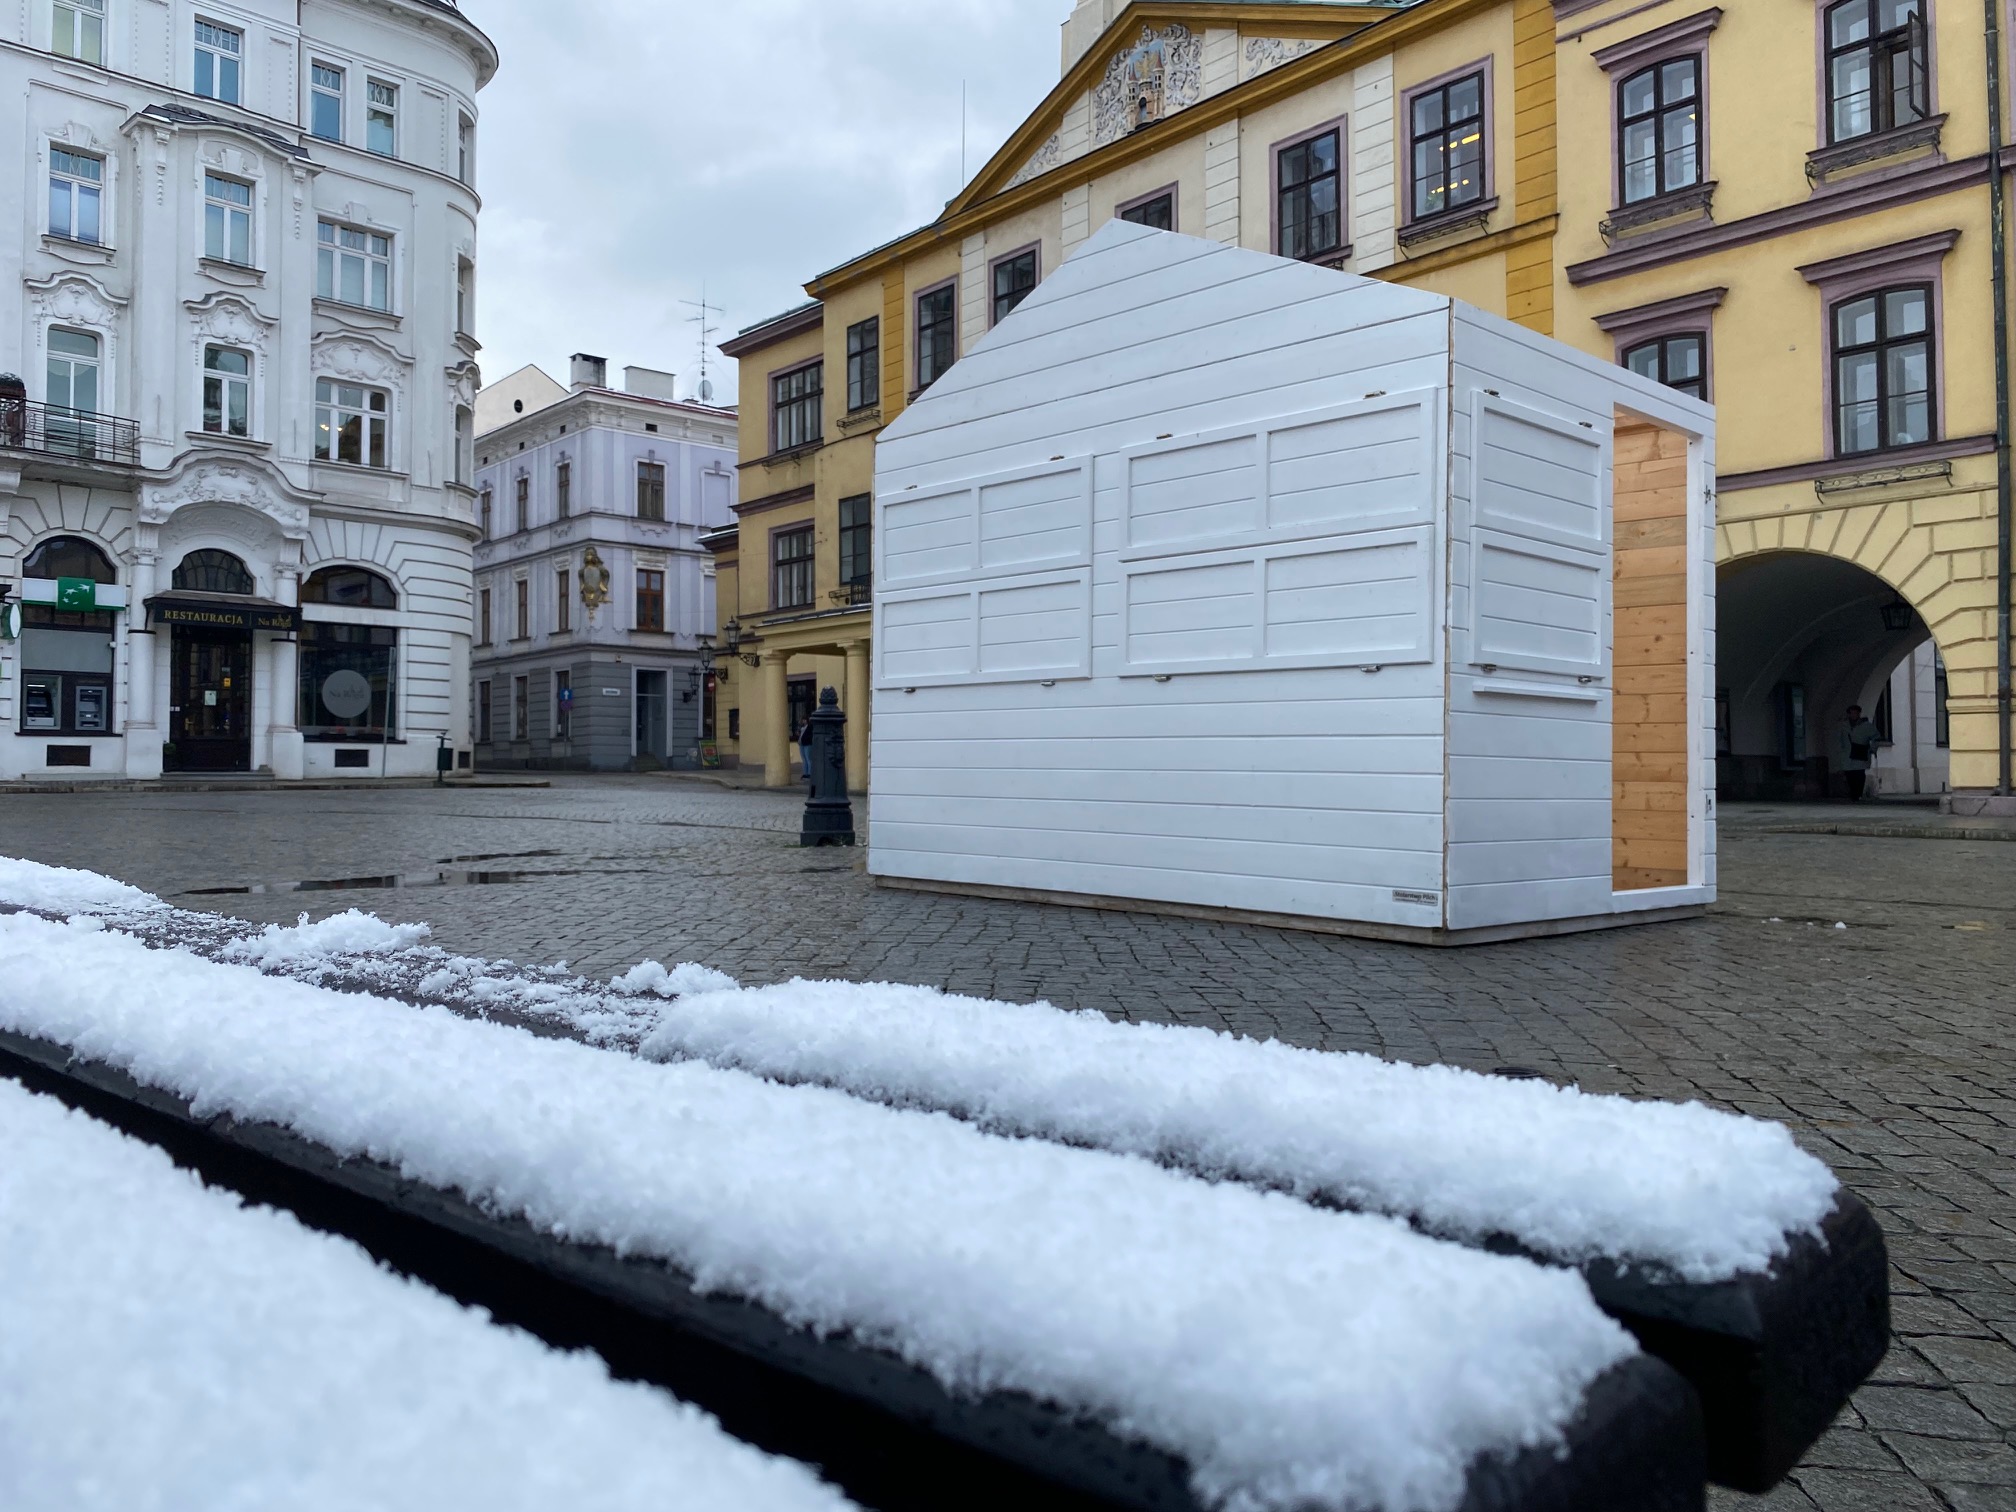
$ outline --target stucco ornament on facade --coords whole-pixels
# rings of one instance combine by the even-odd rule
[[[1116,56],[1093,94],[1093,142],[1096,147],[1117,140],[1141,126],[1194,105],[1202,95],[1203,41],[1184,24],[1173,23],[1161,28],[1144,25],[1135,46]]]
[[[1053,133],[1048,139],[1011,179],[1008,187],[1013,187],[1040,175],[1057,166],[1061,160],[1061,134]]]
[[[315,338],[311,368],[317,376],[337,377],[370,384],[389,385],[400,380],[409,364],[407,359],[390,346],[366,335],[345,332],[324,334]]]
[[[251,350],[265,356],[271,333],[279,322],[262,314],[248,302],[234,295],[219,292],[198,300],[184,301],[191,313],[193,333],[195,337]]]
[[[1247,38],[1244,49],[1245,77],[1251,78],[1305,55],[1323,44],[1315,39],[1262,38]]]
[[[245,463],[198,462],[172,481],[143,488],[139,512],[142,523],[160,526],[182,509],[200,505],[235,505],[261,515],[272,522],[288,540],[305,540],[309,532],[309,512],[306,506],[281,497],[279,484]]]
[[[45,281],[25,283],[30,308],[41,324],[72,325],[110,333],[128,301],[111,293],[88,274],[64,272]]]

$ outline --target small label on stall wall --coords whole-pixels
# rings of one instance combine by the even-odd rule
[[[1401,890],[1395,889],[1392,894],[1394,901],[1405,904],[1433,907],[1439,905],[1439,894],[1434,892]]]

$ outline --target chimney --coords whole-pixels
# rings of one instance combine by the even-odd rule
[[[637,366],[627,366],[624,370],[624,392],[634,396],[676,402],[675,376],[672,372]]]
[[[601,357],[577,353],[572,356],[571,386],[576,391],[586,388],[607,388],[607,360]]]
[[[1062,58],[1060,75],[1068,73],[1097,42],[1107,28],[1125,7],[1127,0],[1076,0],[1075,10],[1062,26]]]

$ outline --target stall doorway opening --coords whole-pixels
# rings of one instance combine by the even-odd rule
[[[171,639],[170,738],[163,769],[176,772],[249,772],[251,767],[251,692],[252,634],[247,630],[175,627]]]
[[[1853,562],[1816,552],[1775,550],[1725,563],[1718,573],[1717,633],[1718,789],[1726,800],[1841,802],[1848,796],[1844,767],[1852,759],[1846,711],[1856,705],[1877,729],[1866,786],[1872,795],[1896,797],[1941,791],[1947,772],[1944,669],[1923,618],[1890,584]]]
[[[1686,885],[1690,882],[1688,553],[1689,437],[1619,411],[1614,432],[1614,530],[1613,889],[1620,892]]]

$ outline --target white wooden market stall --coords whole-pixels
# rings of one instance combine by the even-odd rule
[[[1085,244],[884,432],[878,446],[870,871],[885,883],[1245,917],[1428,942],[1459,943],[1667,918],[1703,909],[1714,898],[1712,408],[1452,299],[1114,220]]]

